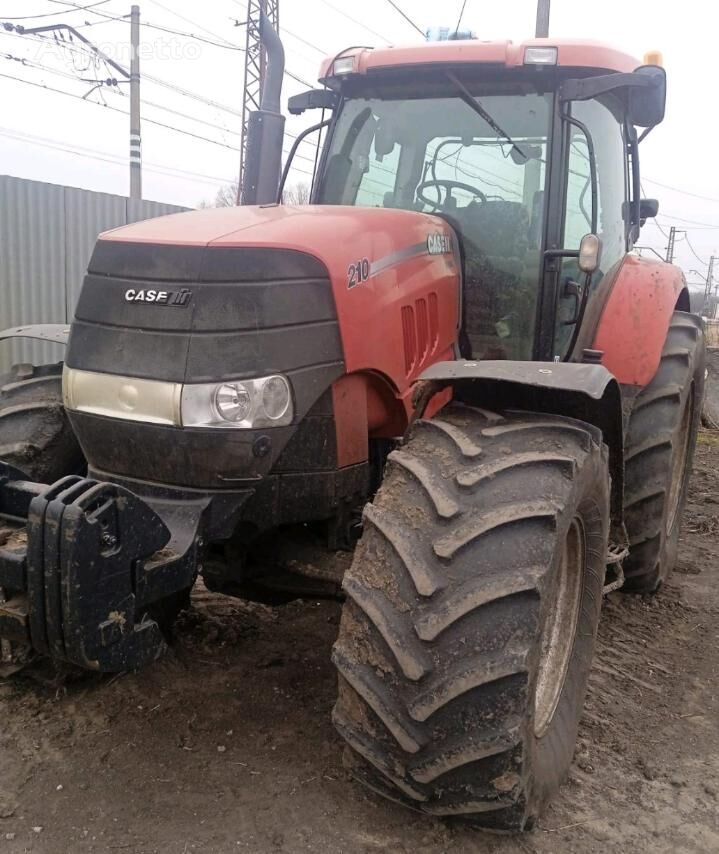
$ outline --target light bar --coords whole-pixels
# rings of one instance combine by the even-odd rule
[[[524,65],[556,65],[558,61],[558,47],[527,47],[525,50]]]
[[[343,57],[335,60],[332,67],[332,71],[333,75],[341,75],[353,73],[354,70],[355,56],[349,56],[347,57]]]

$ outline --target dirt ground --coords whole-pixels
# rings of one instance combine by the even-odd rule
[[[534,832],[520,837],[498,837],[413,814],[361,790],[343,771],[340,744],[329,721],[336,688],[328,653],[338,628],[339,604],[307,601],[276,609],[198,594],[170,656],[141,674],[61,680],[41,668],[0,683],[0,852],[123,852],[141,854],[156,852],[376,852],[548,852],[566,854],[597,852],[719,852],[719,576],[719,434],[704,432],[700,437],[678,571],[654,599],[613,595],[605,602],[598,653],[575,761],[568,783]]]

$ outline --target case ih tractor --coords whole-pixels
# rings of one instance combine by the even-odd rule
[[[272,582],[272,562],[256,559],[258,548],[299,528],[335,549],[357,543],[343,586],[346,601],[333,657],[340,686],[333,717],[354,775],[376,792],[433,816],[460,816],[494,829],[528,829],[571,766],[604,593],[614,588],[653,593],[673,568],[701,406],[705,356],[701,321],[689,313],[688,291],[678,268],[636,257],[630,250],[658,203],[641,198],[638,141],[664,117],[665,75],[661,68],[591,42],[538,40],[521,44],[450,41],[405,48],[351,49],[325,62],[321,89],[290,99],[292,113],[321,108],[327,135],[310,206],[277,205],[283,126],[278,104],[284,59],[278,37],[265,22],[269,66],[262,109],[252,117],[246,206],[173,215],[107,232],[97,242],[69,333],[64,366],[17,369],[3,381],[0,399],[0,637],[62,661],[103,672],[140,668],[164,653],[168,629],[199,574],[211,590],[257,599]],[[64,337],[62,329],[31,328],[4,334]]]

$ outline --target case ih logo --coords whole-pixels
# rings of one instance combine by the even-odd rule
[[[430,255],[436,255],[452,253],[453,251],[452,239],[449,235],[439,233],[435,234],[429,234],[427,241],[427,249]]]
[[[156,290],[152,289],[148,290],[140,290],[130,289],[125,292],[125,301],[132,303],[148,303],[158,305],[180,307],[186,307],[190,302],[192,295],[192,291],[188,289],[182,289],[176,292],[172,291]]]

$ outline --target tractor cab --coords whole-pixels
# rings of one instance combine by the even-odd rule
[[[311,103],[335,108],[313,201],[320,204],[406,209],[440,216],[452,225],[459,239],[463,263],[462,356],[475,359],[566,360],[588,345],[578,339],[584,313],[591,310],[594,294],[612,279],[638,235],[642,217],[655,209],[640,198],[636,124],[650,127],[663,119],[665,74],[657,65],[638,67],[636,60],[598,45],[537,41],[521,44],[468,42],[442,42],[420,48],[346,51],[323,68],[323,81],[331,91],[309,93],[290,100],[290,112],[300,112]]]

